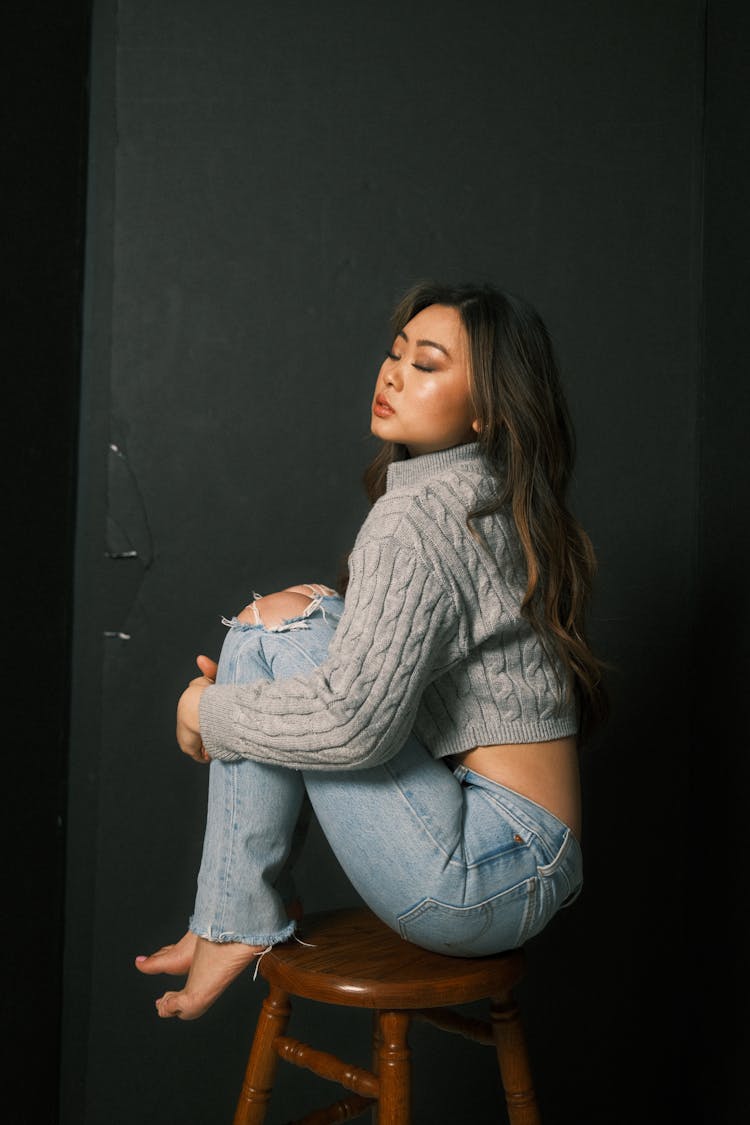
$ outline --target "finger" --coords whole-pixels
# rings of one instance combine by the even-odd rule
[[[178,746],[185,755],[195,760],[200,762],[204,761],[205,749],[200,735],[187,729],[182,724],[178,724],[176,733]]]
[[[192,760],[200,764],[207,764],[210,760],[203,747],[199,748],[189,748],[182,746],[184,747],[180,747],[183,753]]]
[[[196,659],[197,666],[204,676],[212,681],[215,681],[218,669],[218,664],[206,655],[201,654]]]

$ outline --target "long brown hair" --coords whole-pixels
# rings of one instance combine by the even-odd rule
[[[566,688],[576,694],[584,736],[604,719],[608,710],[601,663],[593,653],[586,634],[585,618],[597,564],[591,540],[567,508],[566,496],[575,457],[575,437],[549,332],[536,310],[520,297],[489,285],[448,286],[424,281],[406,292],[391,317],[394,338],[419,311],[435,303],[457,309],[469,340],[471,389],[474,411],[480,427],[477,442],[495,481],[495,493],[486,504],[468,513],[467,524],[474,535],[476,521],[507,507],[511,512],[525,557],[527,582],[521,609],[546,647],[558,656],[566,675]],[[404,446],[386,441],[364,474],[365,489],[372,504],[385,492],[388,465],[409,455]]]

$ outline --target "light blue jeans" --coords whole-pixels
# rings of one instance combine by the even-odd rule
[[[368,770],[300,771],[249,760],[211,763],[206,832],[191,931],[212,941],[233,941],[266,946],[289,938],[295,929],[284,908],[291,890],[287,877],[301,811],[307,797],[336,857],[363,900],[392,929],[421,947],[458,956],[479,956],[518,947],[544,927],[559,908],[574,900],[582,884],[582,850],[569,828],[538,804],[474,772],[435,760],[413,735],[392,760]],[[279,679],[300,674],[324,660],[344,603],[339,596],[325,596],[315,602],[310,613],[273,629],[232,619],[222,649],[216,682],[241,683],[257,679]]]

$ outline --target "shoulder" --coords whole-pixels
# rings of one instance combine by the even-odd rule
[[[481,488],[483,475],[475,470],[462,471],[458,468],[452,467],[427,479],[398,485],[391,488],[375,502],[359,534],[366,538],[390,536],[411,538],[414,531],[425,527],[436,520],[441,521],[447,518],[464,522],[470,510],[476,506],[476,498]]]
[[[459,463],[450,467],[415,486],[394,489],[383,498],[398,507],[402,525],[410,524],[427,532],[435,526],[455,527],[461,537],[470,533],[466,523],[470,514],[491,506],[497,495],[498,484],[483,462],[475,459],[467,463]],[[506,517],[506,512],[500,508],[496,514],[502,522]],[[495,518],[494,512],[488,526],[489,530]]]
[[[473,530],[469,527],[468,515],[491,503],[496,494],[496,482],[482,462],[474,461],[449,466],[425,479],[393,487],[375,503],[362,527],[355,546],[386,540],[429,561],[430,569],[460,571],[470,558],[475,563],[488,553],[497,560],[516,537],[512,518],[507,510],[502,509],[472,522]],[[484,548],[477,557],[477,532],[484,543]]]

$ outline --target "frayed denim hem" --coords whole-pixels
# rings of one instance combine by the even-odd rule
[[[291,921],[283,929],[272,934],[264,933],[246,935],[237,933],[233,931],[221,931],[216,927],[210,925],[206,928],[196,927],[192,916],[189,922],[189,931],[206,940],[216,943],[238,943],[268,947],[286,941],[294,935],[297,924],[295,920]]]

